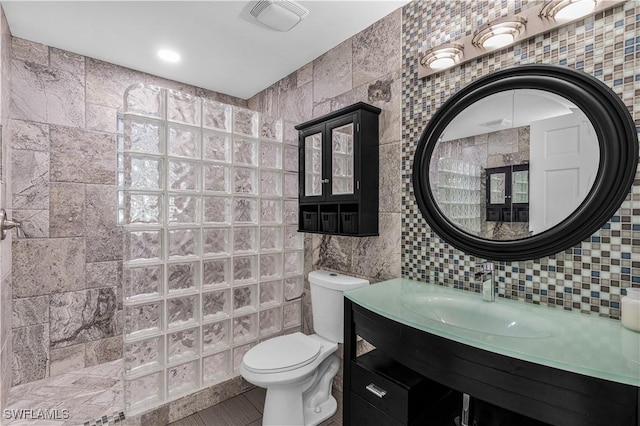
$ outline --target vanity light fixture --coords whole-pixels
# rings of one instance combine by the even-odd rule
[[[521,42],[541,34],[555,30],[587,15],[593,15],[622,5],[628,0],[547,0],[540,6],[534,5],[516,15],[503,17],[486,23],[481,26],[473,33],[449,43],[434,47],[418,56],[418,78],[423,78],[454,66],[463,64],[482,57],[488,53],[512,44]]]
[[[463,45],[456,43],[447,43],[428,50],[420,61],[421,65],[435,71],[445,69],[455,65],[459,63],[462,57],[464,48]]]
[[[514,43],[518,37],[525,29],[526,19],[521,17],[504,17],[484,24],[475,31],[471,42],[476,46],[491,50],[500,48]]]
[[[542,18],[553,19],[557,21],[566,21],[580,18],[592,12],[595,8],[597,4],[597,0],[547,0],[541,9],[539,16]]]
[[[175,63],[180,61],[181,57],[178,53],[172,50],[166,49],[160,49],[157,53],[158,57],[164,61],[172,63]]]

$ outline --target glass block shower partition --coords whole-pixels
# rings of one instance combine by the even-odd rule
[[[253,111],[154,86],[133,85],[125,93],[125,112],[121,119],[118,143],[119,222],[124,232],[123,287],[124,321],[123,325],[125,409],[128,414],[140,412],[238,375],[238,367],[243,355],[260,340],[300,326],[303,261],[303,238],[297,231],[298,209],[297,146],[283,143],[283,122]]]

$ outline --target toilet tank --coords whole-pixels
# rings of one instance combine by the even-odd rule
[[[350,276],[322,270],[317,270],[309,273],[308,277],[310,285],[313,317],[313,326],[316,333],[328,340],[339,343],[343,343],[344,309],[343,292],[349,290],[365,286],[369,284],[368,280],[361,279]]]

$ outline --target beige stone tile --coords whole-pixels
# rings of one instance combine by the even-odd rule
[[[400,277],[401,239],[401,213],[381,213],[379,220],[379,237],[368,237],[360,238],[354,243],[353,254],[353,272],[359,275],[369,277],[376,281]]]
[[[86,129],[110,133],[117,133],[117,117],[118,111],[116,108],[100,105],[90,103],[86,103]]]
[[[12,59],[16,59],[44,66],[48,66],[49,62],[49,48],[45,45],[17,37],[12,37],[11,42],[11,53]]]
[[[57,182],[52,182],[50,190],[49,230],[51,238],[84,236],[85,230],[85,184]]]
[[[49,152],[50,141],[49,126],[46,124],[20,120],[9,120],[10,139],[12,149],[18,149]]]
[[[122,111],[125,90],[132,84],[144,83],[146,77],[144,73],[136,71],[113,64],[90,58],[86,58],[85,62],[86,78],[86,101],[92,104],[101,105],[117,109]]]
[[[56,126],[52,126],[51,131],[51,180],[61,182],[91,183],[96,184],[115,185],[115,169],[116,151],[115,136],[111,134]]]
[[[12,303],[12,314],[12,324],[13,328],[29,326],[40,324],[49,324],[49,295],[36,297],[22,298],[14,299]]]
[[[313,239],[313,263],[314,267],[321,267],[349,273],[352,269],[353,247],[354,238],[350,237],[314,234]]]
[[[116,360],[122,357],[123,348],[121,336],[114,336],[114,337],[87,342],[85,346],[85,366],[98,365],[110,361]],[[117,311],[115,315],[119,315]]]
[[[21,228],[24,234],[24,238],[49,238],[49,210],[14,209],[12,213],[13,219],[21,223]],[[17,231],[13,229],[13,238],[17,239]]]
[[[351,89],[352,87],[352,38],[330,50],[313,61],[313,102],[318,103],[336,96]],[[290,117],[285,114],[282,115],[289,119]]]
[[[297,123],[301,123],[309,120],[313,118],[313,92],[314,88],[312,82],[305,85],[285,92],[281,92],[277,98],[278,106],[279,116],[285,117],[289,120]]]
[[[108,287],[115,286],[119,286],[121,282],[121,262],[115,261],[109,261],[105,262],[86,263],[86,288]]]
[[[26,150],[13,150],[12,185],[12,193],[13,208],[20,209],[49,209],[49,204],[50,173],[49,168],[49,155],[45,152]]]
[[[85,367],[85,351],[84,344],[71,346],[57,349],[50,349],[50,375],[53,376],[69,372],[76,371]]]
[[[402,63],[401,30],[402,11],[398,9],[359,33],[353,37],[353,86],[355,87],[373,80],[391,72],[400,70]]]
[[[13,267],[14,297],[28,297],[68,291],[79,290],[84,288],[85,275],[84,271],[85,257],[85,245],[83,239],[75,238],[58,238],[45,240],[35,239],[21,239],[13,242]]]
[[[15,386],[32,381],[42,379],[48,376],[49,372],[49,330],[48,325],[42,324],[33,326],[14,328],[12,339],[13,353],[12,368],[13,386]]]
[[[67,71],[76,74],[80,74],[84,79],[85,64],[85,60],[84,56],[80,55],[53,47],[49,47],[49,53],[50,67],[56,69]]]
[[[312,81],[313,79],[313,62],[310,62],[297,70],[297,86],[300,87]]]
[[[379,148],[379,212],[389,212],[400,213],[401,209],[402,188],[401,151],[401,143],[381,145]]]
[[[84,127],[85,120],[84,111],[84,103],[85,99],[84,82],[80,75],[61,70],[53,70],[44,66],[13,59],[12,64],[11,105],[10,112],[10,118],[34,121],[73,127]]]

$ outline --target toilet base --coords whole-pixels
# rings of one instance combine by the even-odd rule
[[[337,410],[337,403],[336,399],[331,395],[328,400],[321,404],[314,410],[309,409],[305,408],[304,412],[305,426],[315,426],[330,418]]]

